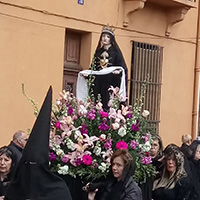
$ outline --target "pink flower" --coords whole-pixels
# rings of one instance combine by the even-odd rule
[[[103,111],[99,111],[100,114],[102,118],[107,118],[108,117],[108,113]]]
[[[82,160],[83,164],[87,165],[91,165],[93,159],[92,158],[88,153],[86,156],[85,154],[82,158]]]
[[[149,141],[149,138],[147,133],[145,136],[142,136],[142,140],[143,138],[146,144],[147,141]]]
[[[62,124],[58,121],[57,120],[56,127],[56,128],[60,129],[60,125]]]
[[[127,143],[123,141],[120,141],[116,143],[116,148],[119,149],[127,149],[128,147]]]
[[[142,158],[141,157],[141,162],[142,164],[147,165],[151,163],[152,161],[151,162],[151,157],[146,157],[146,156]]]
[[[130,144],[130,146],[133,150],[134,149],[140,144],[138,143],[134,140],[132,140]]]
[[[105,149],[108,149],[106,150],[111,149],[112,145],[112,139],[108,139],[107,142],[104,143],[104,144]]]
[[[67,155],[63,155],[63,157],[61,159],[63,163],[67,163],[69,161],[69,157]]]
[[[87,117],[89,119],[94,120],[96,116],[94,112],[93,111],[89,111]]]

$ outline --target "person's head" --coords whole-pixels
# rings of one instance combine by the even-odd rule
[[[187,134],[184,135],[183,134],[181,139],[183,144],[190,145],[192,143],[192,139],[191,135]]]
[[[27,138],[26,132],[25,134],[23,131],[17,131],[13,136],[13,141],[15,144],[23,149],[24,149],[25,146],[28,139]]]
[[[133,163],[133,158],[129,152],[128,154],[128,151],[124,149],[120,149],[116,150],[113,154],[111,158],[111,164],[113,176],[119,181],[122,179],[123,174],[125,167],[131,168],[129,169],[132,170],[131,167],[132,169]]]
[[[175,175],[179,176],[183,175],[181,174],[183,170],[182,171],[184,164],[184,156],[183,154],[175,144],[171,144],[167,146],[164,151],[165,163],[166,169],[169,174],[175,174]],[[177,175],[177,172],[180,173]]]
[[[110,45],[111,43],[111,35],[108,33],[102,33],[101,39],[102,45]]]
[[[160,136],[158,135],[154,135],[153,134],[152,139],[150,154],[152,158],[153,156],[153,158],[160,154],[161,156],[162,154],[163,148],[163,144]]]
[[[192,158],[195,160],[200,160],[200,141],[196,140],[194,140],[190,146],[190,148],[192,152]]]
[[[100,45],[100,47],[104,46],[113,45],[115,40],[114,36],[114,32],[113,31],[110,27],[106,26],[104,26],[101,33],[100,40],[100,44],[98,46]]]
[[[2,174],[7,175],[11,170],[13,166],[12,167],[13,163],[13,156],[12,152],[7,148],[9,147],[3,146],[5,147],[1,147],[0,150],[0,174]]]

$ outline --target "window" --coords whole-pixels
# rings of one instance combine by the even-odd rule
[[[131,70],[130,91],[129,100],[130,104],[135,105],[136,99],[140,97],[140,93],[142,84],[143,84],[145,79],[149,76],[149,84],[148,82],[143,107],[143,109],[151,111],[147,119],[157,135],[159,130],[160,114],[160,105],[162,73],[162,60],[163,48],[158,46],[144,43],[134,42],[133,41],[132,56]]]

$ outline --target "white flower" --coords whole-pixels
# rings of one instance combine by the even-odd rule
[[[104,141],[106,139],[106,135],[105,134],[101,134],[99,138],[100,138],[100,140]]]
[[[58,149],[57,148],[56,153],[58,156],[63,156],[64,154],[63,150],[62,149]]]
[[[116,122],[112,124],[112,128],[115,130],[117,130],[119,127],[119,123]]]
[[[105,172],[107,170],[108,166],[106,163],[102,162],[100,166],[97,166],[99,167],[97,168],[103,172]]]
[[[126,135],[126,129],[123,127],[121,127],[118,132],[118,134],[122,137]]]
[[[56,150],[60,149],[60,146],[55,144],[52,140],[52,142],[53,148],[52,146],[53,151],[58,151]]]
[[[64,175],[68,174],[69,167],[67,166],[69,165],[67,165],[59,167],[58,172],[60,174]]]
[[[151,146],[150,141],[148,141],[144,144],[140,144],[139,146],[143,152],[149,152],[151,148]]]
[[[57,105],[61,105],[61,100],[59,98],[56,102]]]
[[[101,147],[97,146],[95,146],[93,151],[97,157],[98,156],[101,154]]]
[[[80,105],[79,108],[79,114],[82,115],[86,115],[87,113],[87,109],[83,106],[85,105]]]
[[[66,118],[66,122],[68,125],[73,124],[73,121],[71,116],[67,116]]]
[[[99,110],[101,110],[103,105],[101,102],[98,102],[96,105],[96,109]]]
[[[142,116],[146,118],[150,113],[148,110],[143,110]]]
[[[73,151],[75,150],[75,146],[73,142],[73,141],[68,138],[66,138],[66,144],[69,149]]]

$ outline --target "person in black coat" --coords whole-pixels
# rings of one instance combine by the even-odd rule
[[[163,145],[161,137],[158,135],[156,134],[151,136],[151,141],[152,139],[151,146],[150,155],[152,158],[152,164],[155,168],[158,176],[161,171],[163,166]],[[152,200],[152,196],[153,180],[157,177],[152,177],[152,176],[148,178],[145,183],[143,183],[139,184],[142,190],[143,200]]]
[[[192,189],[191,191],[189,200],[199,200],[200,198],[200,141],[194,140],[190,146],[191,152],[192,150],[192,155],[190,159],[189,159],[191,170],[192,175],[191,180]]]
[[[55,174],[50,171],[49,164],[49,143],[50,125],[52,102],[52,88],[50,87],[40,111],[23,152],[22,158],[20,160],[14,175],[6,191],[5,200],[72,200],[70,192],[66,184],[63,179],[59,177]]]
[[[20,131],[18,131],[14,133],[13,138],[12,140],[8,146],[9,150],[12,151],[14,159],[13,162],[15,162],[15,168],[19,162],[20,158],[21,160],[23,150],[25,146],[28,139],[27,138],[26,132],[25,134],[24,132],[19,130]]]
[[[11,151],[9,150],[7,146],[5,146],[0,148],[0,199],[4,199],[4,194],[5,196],[6,189],[8,186],[13,175],[14,169],[13,155]]]
[[[188,197],[190,190],[190,179],[185,169],[184,164],[184,157],[183,153],[179,150],[178,146],[172,144],[167,146],[164,151],[164,167],[162,172],[161,177],[160,177],[154,181],[153,188],[152,198],[155,200],[184,200],[188,199]]]
[[[180,149],[183,153],[188,160],[192,155],[192,151],[189,146],[190,146],[192,142],[192,138],[191,135],[187,134],[184,135],[183,134],[181,140],[182,138],[182,147],[181,145]]]
[[[133,157],[124,149],[117,149],[119,150],[115,151],[111,158],[112,178],[109,179],[102,184],[99,183],[99,189],[97,186],[97,189],[93,188],[94,191],[89,191],[88,196],[88,200],[138,200],[142,200],[142,195],[141,190],[137,184],[133,179],[133,175],[135,170],[135,164],[133,161]]]

